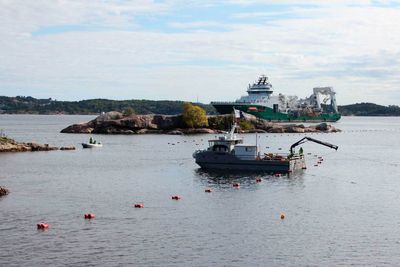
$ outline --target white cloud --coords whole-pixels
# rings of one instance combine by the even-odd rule
[[[44,97],[56,97],[62,99],[85,98],[91,97],[173,99],[194,100],[198,94],[202,101],[234,99],[243,94],[245,88],[258,74],[267,73],[275,87],[281,92],[303,96],[310,94],[312,87],[330,85],[336,88],[340,103],[367,101],[398,105],[400,100],[396,91],[399,81],[400,61],[396,60],[400,54],[400,9],[370,6],[368,1],[352,1],[358,6],[349,6],[343,1],[334,1],[327,4],[323,1],[306,2],[319,5],[311,9],[294,7],[287,12],[296,16],[289,19],[269,20],[267,11],[241,12],[240,7],[231,17],[242,17],[234,23],[227,23],[215,20],[195,20],[178,23],[174,18],[167,22],[167,26],[190,31],[180,32],[147,31],[135,24],[136,16],[145,14],[156,18],[181,7],[174,1],[161,4],[151,1],[104,2],[96,1],[43,1],[39,2],[13,1],[1,1],[0,6],[0,88],[0,94],[28,94]],[[102,31],[72,32],[35,36],[31,34],[42,27],[58,25],[77,25],[84,24],[103,26]],[[268,19],[246,24],[242,19],[251,18],[251,14],[263,18],[265,14]],[[222,32],[212,31],[213,27],[230,29]],[[189,2],[191,8],[200,2]],[[10,92],[9,88],[22,90]],[[273,15],[285,15],[284,11]],[[271,1],[257,1],[267,4]],[[211,1],[202,5],[212,5]]]

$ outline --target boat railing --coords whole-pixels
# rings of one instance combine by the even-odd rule
[[[263,157],[260,158],[263,160],[292,160],[301,159],[305,156],[300,154],[282,153],[264,153]]]

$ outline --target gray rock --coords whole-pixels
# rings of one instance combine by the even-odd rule
[[[64,146],[59,148],[61,149],[59,150],[73,150],[77,149],[73,146]]]
[[[2,186],[0,186],[0,197],[4,196],[8,194],[9,194],[10,191],[6,188]]]
[[[183,135],[183,132],[178,130],[170,130],[172,131],[167,131],[166,134],[173,135]]]
[[[208,123],[210,128],[188,129],[184,124],[181,115],[170,116],[164,115],[133,115],[124,117],[122,113],[116,112],[108,112],[87,123],[74,124],[62,130],[63,133],[88,133],[111,134],[142,134],[153,133],[182,134],[196,134],[219,133],[229,128],[232,123],[233,115],[224,115],[208,116]],[[253,126],[254,130],[244,132],[258,132],[281,133],[287,133],[324,132],[334,132],[341,131],[326,123],[322,123],[316,126],[305,127],[303,124],[278,124],[250,116],[245,118]]]

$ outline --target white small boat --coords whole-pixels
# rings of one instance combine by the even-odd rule
[[[82,143],[83,148],[90,148],[101,147],[104,146],[100,143],[90,144],[92,143]]]

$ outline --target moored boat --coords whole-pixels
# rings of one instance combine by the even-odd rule
[[[91,137],[90,136],[89,143],[82,143],[82,147],[85,148],[92,148],[101,147],[103,146],[102,143],[98,142]]]
[[[90,148],[101,147],[104,146],[100,143],[94,144],[86,143],[82,143],[83,148]]]

